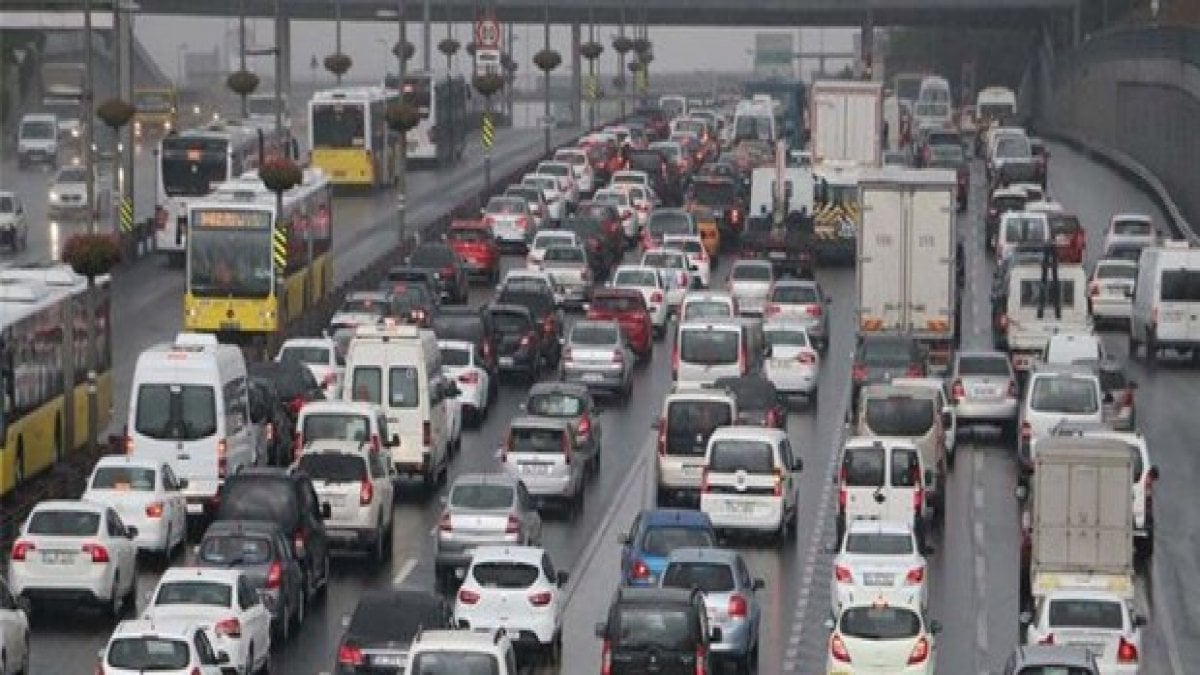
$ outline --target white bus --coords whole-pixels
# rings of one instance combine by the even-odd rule
[[[406,74],[403,90],[404,101],[414,104],[420,113],[420,123],[408,132],[406,154],[409,160],[429,165],[447,166],[462,159],[465,148],[468,107],[471,100],[465,79],[460,76],[439,78],[427,72]],[[389,74],[385,79],[384,86],[395,93],[397,89],[397,77]]]
[[[188,216],[187,203],[208,196],[216,185],[259,167],[263,157],[278,154],[295,155],[295,148],[289,133],[276,134],[273,122],[248,120],[220,122],[164,137],[159,144],[157,158],[155,228],[157,250],[166,255],[172,267],[181,267],[185,258]]]
[[[927,76],[922,80],[915,107],[914,115],[918,129],[925,128],[945,128],[953,120],[953,107],[950,86],[945,78],[938,76]]]

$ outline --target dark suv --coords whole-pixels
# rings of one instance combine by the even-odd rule
[[[226,479],[220,491],[216,520],[251,520],[268,521],[278,526],[289,538],[294,556],[300,561],[305,580],[305,596],[310,599],[327,586],[330,577],[328,541],[324,521],[331,515],[331,506],[320,503],[311,480],[303,473],[289,469],[265,468],[247,468]]]
[[[408,665],[408,650],[415,638],[424,630],[453,628],[452,607],[442,596],[425,590],[401,588],[365,593],[346,622],[346,631],[341,639],[337,652],[336,675],[376,674],[403,673]]]
[[[723,638],[720,627],[710,627],[702,593],[698,589],[620,588],[609,609],[606,621],[596,626],[596,636],[601,639],[610,664],[609,675],[630,675],[648,673],[663,675],[688,675],[713,672],[715,662],[709,645]]]
[[[493,304],[485,310],[491,322],[496,328],[498,365],[500,373],[511,372],[523,373],[530,383],[536,381],[541,365],[542,342],[541,331],[529,309],[519,305]]]
[[[448,303],[459,304],[467,302],[469,291],[466,269],[458,255],[449,244],[441,242],[419,244],[406,259],[406,264],[411,267],[433,271],[441,298]]]
[[[497,349],[499,337],[489,314],[479,309],[457,308],[447,308],[433,318],[432,328],[439,340],[461,340],[474,344],[483,356],[483,365],[489,374],[489,389],[493,400],[496,393],[496,380],[499,371]]]
[[[519,280],[515,281],[510,279],[496,295],[494,302],[498,304],[523,306],[528,309],[537,325],[540,333],[540,353],[545,364],[552,369],[557,369],[561,352],[561,340],[565,326],[565,321],[558,309],[554,293],[542,285],[531,283],[523,283]]]

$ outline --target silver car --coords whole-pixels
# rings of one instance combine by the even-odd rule
[[[804,326],[811,340],[823,351],[827,348],[829,335],[827,306],[830,302],[830,298],[826,297],[817,282],[810,280],[785,279],[776,282],[771,289],[764,310],[764,320],[771,322],[780,321]]]
[[[572,516],[578,515],[583,508],[586,479],[590,463],[582,460],[576,441],[576,428],[568,419],[524,416],[512,419],[505,443],[499,450],[499,458],[509,476],[524,483],[535,502],[541,507],[555,502],[566,508]]]
[[[1015,439],[1016,423],[1019,407],[1019,389],[1015,373],[1007,354],[997,351],[960,351],[955,356],[948,375],[951,402],[955,409],[960,428],[964,428],[968,423],[978,422],[998,424],[1007,439]]]
[[[542,255],[541,269],[549,275],[553,283],[556,302],[561,307],[581,308],[590,299],[593,283],[589,260],[586,250],[579,246],[562,246],[554,245],[545,249]]]
[[[670,553],[660,583],[663,588],[699,589],[703,594],[710,625],[721,628],[721,640],[711,645],[713,654],[735,665],[737,672],[750,672],[759,646],[761,607],[757,593],[764,585],[762,580],[751,577],[748,567],[739,552],[726,549],[685,547],[676,549]]]
[[[537,224],[528,202],[523,197],[509,196],[493,196],[482,210],[483,222],[491,228],[499,247],[514,246],[524,249],[528,247],[536,230]]]
[[[775,280],[771,262],[756,260],[737,260],[730,271],[728,286],[730,292],[738,302],[739,312],[744,315],[762,315],[767,303],[767,297]]]
[[[591,389],[610,391],[624,400],[631,394],[633,366],[635,358],[616,321],[600,321],[582,320],[575,323],[567,336],[560,364],[560,375],[563,382],[579,383]]]
[[[541,540],[542,521],[525,486],[512,476],[500,473],[486,474],[459,474],[443,499],[444,507],[436,533],[435,569],[437,581],[448,584],[454,577],[463,575],[471,560],[471,551],[478,546],[496,544],[539,545]]]

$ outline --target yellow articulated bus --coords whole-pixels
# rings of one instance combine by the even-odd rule
[[[310,165],[324,171],[334,185],[379,189],[391,185],[397,179],[400,139],[399,133],[392,131],[386,121],[386,111],[389,105],[399,101],[399,94],[380,87],[362,87],[317,91],[309,103],[309,131]]]
[[[0,389],[3,393],[3,413],[0,420],[0,494],[6,495],[28,478],[46,470],[67,454],[87,445],[88,419],[88,323],[87,281],[63,264],[15,265],[0,272]],[[97,278],[93,323],[96,343],[95,361],[97,408],[95,428],[99,434],[108,427],[112,406],[112,391],[109,277]]]
[[[282,195],[282,213],[276,210],[276,195],[267,189],[254,171],[220,185],[207,197],[189,204],[184,325],[185,331],[215,333],[224,341],[271,350],[281,342],[287,322],[301,315],[330,292],[333,280],[331,245],[333,212],[332,185],[321,170],[305,169],[302,183]]]

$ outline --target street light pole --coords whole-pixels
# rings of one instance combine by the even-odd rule
[[[84,0],[84,38],[85,70],[80,112],[83,129],[83,163],[86,174],[85,181],[88,232],[94,234],[96,230],[95,172],[93,148],[94,142],[94,98],[95,94],[93,41],[92,0]]]
[[[341,7],[341,0],[335,0],[334,8],[335,10],[335,54],[342,54],[342,30]],[[335,73],[336,83],[340,88],[342,77],[342,73]]]
[[[246,23],[245,0],[240,0],[239,9],[239,67],[241,72],[246,72]],[[240,116],[242,120],[248,118],[247,100],[247,96],[239,96],[240,102]]]
[[[551,149],[551,131],[550,84],[550,69],[544,70],[544,113],[543,117],[544,133],[544,151],[548,155]],[[549,1],[544,2],[544,50],[550,50],[550,43]]]

